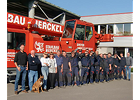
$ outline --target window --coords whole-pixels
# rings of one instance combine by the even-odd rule
[[[131,24],[129,22],[128,24],[124,24],[124,34],[129,34],[127,35],[131,34]]]
[[[106,25],[100,25],[100,34],[106,34]]]
[[[20,45],[23,44],[25,45],[25,34],[23,33],[9,32],[7,34],[7,45],[8,47],[6,48],[10,49],[14,49],[19,50],[20,49]]]
[[[75,32],[74,39],[79,40],[84,40],[85,34],[85,27],[86,26],[82,25],[77,24]]]
[[[113,24],[109,24],[108,27],[108,34],[113,34],[113,28],[114,30],[113,26],[115,26]]]
[[[94,25],[95,31],[98,32],[98,25]]]
[[[92,27],[86,26],[86,40],[89,41],[93,35]]]
[[[73,31],[74,29],[75,21],[67,21],[65,25],[65,28],[63,34],[63,38],[72,38]]]
[[[116,34],[123,34],[123,24],[116,24]]]

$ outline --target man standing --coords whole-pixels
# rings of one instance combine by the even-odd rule
[[[109,71],[108,60],[106,54],[103,55],[104,59],[103,57],[103,63],[105,75],[106,82],[110,81],[109,80]]]
[[[26,70],[28,70],[28,58],[26,52],[24,52],[24,47],[23,43],[20,47],[20,51],[17,53],[16,54],[14,60],[14,61],[16,68],[16,72],[15,87],[15,94],[18,94],[18,90],[17,92],[18,88],[18,82],[20,78],[20,74],[22,73],[22,92],[28,93],[27,92],[25,89],[25,82],[26,74]]]
[[[104,63],[103,54],[101,52],[100,57],[100,82],[104,83],[102,82],[104,82]]]
[[[114,75],[113,64],[113,58],[111,57],[111,53],[109,51],[108,55],[108,59],[109,71],[109,80],[113,80],[114,79]]]
[[[79,81],[78,68],[78,57],[76,56],[74,50],[73,52],[72,50],[71,55],[69,58],[71,63],[72,71],[72,84],[74,87],[74,76],[76,76],[76,83],[78,87],[79,85]]]
[[[119,76],[120,80],[122,77],[121,73],[123,70],[124,78],[125,80],[126,78],[126,74],[125,70],[126,64],[126,59],[123,55],[123,53],[120,53],[120,56],[122,57],[119,58],[120,62],[120,69]]]
[[[113,65],[114,69],[115,79],[118,79],[118,75],[119,69],[118,70],[119,64],[119,60],[117,54],[115,52],[113,60]]]
[[[62,72],[64,71],[60,70],[63,68],[63,58],[59,55],[61,54],[59,49],[58,51],[57,49],[57,55],[55,55],[57,66],[56,80],[55,86],[58,87],[56,86],[62,87],[63,86],[62,77]],[[59,84],[59,85],[58,86],[58,84]]]
[[[131,68],[133,61],[132,57],[130,57],[130,53],[128,51],[126,59],[126,68],[125,66],[126,72],[126,80],[127,78],[127,70],[128,72],[128,79],[130,82],[131,74]]]
[[[87,77],[89,73],[88,71],[89,69],[89,59],[88,52],[86,50],[85,54],[84,58],[83,56],[81,60],[82,66],[80,79],[81,85],[83,81],[83,85],[87,83],[86,80],[87,82]],[[84,81],[83,79],[84,76]]]
[[[66,53],[66,51],[64,51],[62,52],[63,58],[62,56],[63,62],[63,66],[61,70],[63,71],[63,74],[64,86],[66,86],[66,82],[65,77],[67,76],[68,83],[67,84],[69,87],[71,84],[71,75],[72,77],[71,73],[72,69],[71,71],[71,65],[70,60]]]
[[[94,63],[95,67],[96,72],[95,70],[96,74],[96,77],[95,82],[98,83],[99,81],[99,77],[100,65],[100,56],[98,55],[98,51],[95,51],[95,65]]]
[[[28,56],[29,66],[28,77],[29,81],[29,85],[30,91],[32,91],[32,87],[33,85],[38,79],[38,66],[40,63],[40,61],[36,55],[35,57],[35,52],[33,49],[31,52],[31,55]],[[34,82],[33,81],[34,79]]]

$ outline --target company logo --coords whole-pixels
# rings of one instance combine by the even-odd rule
[[[41,43],[36,41],[34,45],[36,50],[37,50],[38,53],[39,51],[42,52],[44,51],[43,45],[45,44],[43,43]]]

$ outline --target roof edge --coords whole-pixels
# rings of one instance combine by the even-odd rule
[[[125,12],[123,13],[118,13],[106,14],[94,15],[80,16],[83,17],[87,17],[98,16],[102,16],[113,15],[126,14],[130,14],[134,12]]]
[[[62,10],[72,14],[80,18],[81,16],[74,13],[65,9],[51,3],[44,0],[37,0],[42,2],[48,4],[55,7],[59,9],[63,9]]]

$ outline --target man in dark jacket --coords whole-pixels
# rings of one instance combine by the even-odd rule
[[[23,43],[20,47],[20,51],[17,53],[16,54],[14,60],[14,61],[16,68],[16,72],[15,87],[15,94],[18,94],[18,82],[20,78],[21,73],[22,75],[22,92],[28,93],[27,92],[25,89],[25,83],[26,73],[28,69],[28,58],[26,52],[24,52],[24,47]]]
[[[89,56],[88,56],[88,52],[85,52],[85,56],[84,57],[82,57],[81,62],[82,63],[82,68],[81,68],[81,77],[80,78],[81,85],[83,81],[83,84],[86,84],[87,77],[89,73],[88,73],[88,70],[89,70]],[[84,78],[83,78],[84,77]],[[84,79],[84,80],[83,80]]]
[[[110,81],[109,80],[109,71],[108,60],[106,54],[104,54],[103,57],[104,57],[103,60],[103,67],[105,75],[106,82]]]
[[[100,57],[100,82],[103,82],[104,80],[104,63],[103,54],[101,52]]]
[[[109,80],[113,80],[114,79],[114,75],[113,64],[113,58],[111,57],[111,53],[109,51],[108,56],[107,60],[108,58],[109,71]]]
[[[126,78],[126,73],[125,69],[126,65],[126,59],[123,55],[123,53],[120,53],[120,60],[119,58],[120,62],[120,67],[119,76],[120,80],[122,77],[121,73],[123,70],[124,78],[125,80]]]
[[[40,61],[36,55],[35,57],[35,52],[33,49],[31,52],[31,55],[28,56],[29,69],[28,73],[29,85],[30,91],[32,91],[32,87],[34,83],[38,80],[38,66],[40,63]],[[34,81],[33,82],[33,80],[34,80]]]
[[[78,68],[78,57],[76,56],[74,50],[73,52],[72,50],[71,55],[69,58],[71,63],[72,71],[72,85],[74,85],[74,76],[76,76],[76,83],[78,87],[79,85],[79,81]]]
[[[96,74],[96,77],[95,82],[98,83],[99,81],[99,77],[100,65],[100,56],[98,55],[98,51],[95,51],[95,63],[94,64],[95,68],[96,72],[95,70]]]
[[[113,61],[114,73],[115,74],[114,78],[117,79],[118,79],[118,75],[119,71],[118,66],[119,68],[119,59],[116,53],[114,55]]]

